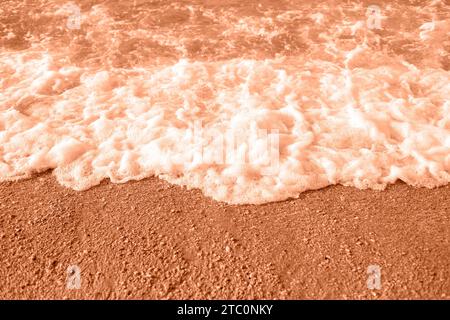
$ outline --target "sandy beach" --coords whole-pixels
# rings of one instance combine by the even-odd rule
[[[134,299],[421,299],[450,299],[450,221],[450,186],[434,189],[414,188],[398,183],[381,192],[336,186],[301,194],[298,199],[256,206],[231,206],[206,198],[198,191],[174,186],[155,178],[124,184],[104,183],[85,192],[77,192],[60,186],[49,172],[25,181],[0,184],[0,280],[0,298],[5,299]],[[381,290],[369,290],[367,285],[369,265],[378,265],[381,270]],[[81,270],[81,289],[67,289],[67,267],[77,265]]]
[[[450,299],[450,1],[294,0],[72,0],[2,0],[0,7],[0,299]]]

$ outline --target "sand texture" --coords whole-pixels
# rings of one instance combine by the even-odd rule
[[[219,203],[203,196],[200,191],[190,191],[155,178],[118,185],[105,182],[87,191],[77,192],[60,186],[49,173],[29,180],[0,184],[0,298],[30,298],[173,299],[198,299],[271,298],[276,299],[347,298],[366,299],[379,298],[412,299],[425,298],[448,299],[450,295],[450,196],[450,186],[433,189],[416,189],[403,184],[396,184],[381,192],[338,186],[303,193],[299,199],[263,205],[232,206]],[[371,290],[366,287],[368,265],[379,265],[381,269],[381,290]],[[66,289],[67,267],[77,264],[81,270],[81,289]]]

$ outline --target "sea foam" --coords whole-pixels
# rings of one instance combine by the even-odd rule
[[[324,33],[314,41],[325,40],[310,54],[279,54],[263,57],[232,57],[220,59],[194,59],[184,52],[184,57],[159,60],[154,64],[113,67],[104,62],[71,63],[65,54],[43,48],[41,40],[25,50],[3,50],[0,55],[0,181],[16,180],[50,169],[62,185],[78,190],[85,190],[108,178],[117,184],[156,175],[173,183],[201,189],[207,196],[230,203],[262,203],[296,197],[303,191],[338,184],[360,188],[382,189],[399,179],[413,186],[435,187],[450,183],[450,72],[431,63],[421,65],[373,48],[367,40],[359,42],[333,41]],[[248,32],[274,38],[274,30],[265,30],[258,18],[243,19],[229,34]],[[448,21],[440,21],[440,29],[430,24],[415,31],[425,41],[442,35],[442,28],[448,31]],[[84,21],[105,17],[111,19],[101,8],[96,7],[84,16]],[[342,26],[354,33],[365,28],[361,23]],[[99,43],[103,42],[93,28],[87,35]],[[320,23],[325,19],[323,15],[313,15]],[[285,14],[278,19],[280,24],[290,16]],[[234,146],[230,148],[230,137],[234,137]],[[168,36],[164,44],[174,40]]]

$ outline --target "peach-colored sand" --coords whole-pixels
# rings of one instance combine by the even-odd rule
[[[403,184],[396,184],[381,192],[337,186],[305,193],[295,200],[256,206],[234,206],[222,204],[205,197],[198,191],[188,191],[155,178],[117,185],[104,182],[100,185],[84,192],[77,192],[60,186],[50,174],[44,174],[29,180],[0,184],[0,299],[98,298],[105,299],[130,298],[146,299],[273,298],[277,299],[318,298],[427,298],[450,299],[450,186],[434,189],[416,189]],[[67,267],[76,264],[81,268],[81,289],[66,290]],[[381,290],[369,290],[366,285],[368,265],[379,265],[381,269]]]

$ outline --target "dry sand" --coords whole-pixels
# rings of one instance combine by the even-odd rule
[[[208,199],[196,190],[189,191],[154,178],[118,185],[105,182],[85,192],[78,192],[59,186],[51,174],[47,173],[26,181],[0,184],[0,298],[24,299],[78,298],[123,299],[244,299],[379,298],[427,298],[450,299],[450,186],[434,189],[417,189],[399,183],[381,192],[336,186],[304,193],[298,199],[258,206],[231,206]],[[76,264],[81,268],[81,289],[72,291],[66,288],[67,267]],[[366,283],[368,265],[380,265],[381,273],[381,290],[369,290]]]

